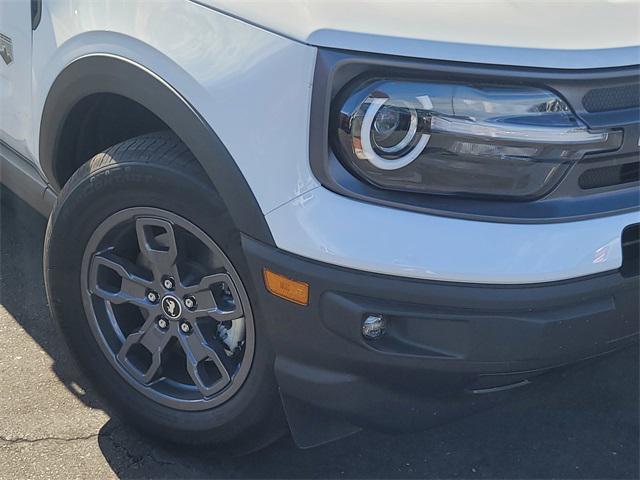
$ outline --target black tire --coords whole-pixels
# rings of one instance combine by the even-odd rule
[[[131,139],[114,146],[92,158],[77,171],[63,188],[48,224],[44,250],[45,280],[51,313],[64,335],[79,365],[109,404],[133,424],[149,434],[177,443],[224,445],[236,451],[248,451],[267,445],[287,431],[273,370],[274,356],[264,329],[255,291],[241,247],[239,234],[222,201],[192,154],[172,132],[158,132]],[[194,411],[161,404],[136,390],[114,366],[103,351],[92,329],[83,300],[82,277],[81,273],[86,246],[101,223],[114,214],[133,207],[151,207],[177,215],[198,227],[216,243],[232,263],[246,291],[253,314],[255,338],[251,367],[241,386],[231,398],[216,406]]]

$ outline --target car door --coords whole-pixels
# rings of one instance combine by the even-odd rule
[[[33,15],[39,15],[39,1],[25,0],[0,0],[0,141],[28,159],[33,159],[31,123],[31,67],[32,23]]]

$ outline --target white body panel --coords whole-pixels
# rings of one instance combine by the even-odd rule
[[[319,187],[269,214],[267,220],[278,247],[287,251],[328,263],[370,272],[423,279],[458,282],[513,284],[548,282],[589,275],[619,268],[622,260],[620,237],[625,226],[640,221],[639,212],[584,221],[535,225],[480,222],[439,217],[368,204],[346,198]]]
[[[527,17],[537,29],[526,34],[509,24],[520,4],[491,7],[496,23],[488,28],[489,13],[481,13],[479,4],[470,4],[464,17],[448,18],[454,11],[443,4],[429,4],[432,29],[407,17],[410,5],[395,2],[384,9],[389,15],[397,9],[403,20],[383,21],[382,4],[377,4],[358,17],[354,13],[363,5],[325,2],[278,2],[256,7],[256,2],[199,1],[230,10],[237,16],[252,11],[251,22],[264,24],[298,40],[279,35],[189,0],[113,1],[46,0],[39,28],[34,32],[32,130],[37,140],[46,94],[61,70],[78,58],[96,53],[117,55],[144,67],[173,87],[210,124],[233,157],[254,193],[279,248],[316,260],[372,272],[435,280],[489,283],[534,283],[565,279],[619,268],[621,260],[620,234],[625,226],[640,220],[638,213],[565,224],[520,225],[465,221],[402,211],[350,200],[322,189],[310,170],[308,154],[310,103],[316,48],[302,42],[328,43],[346,48],[400,48],[389,36],[414,43],[428,57],[435,51],[425,49],[428,42],[449,42],[472,62],[488,61],[481,53],[494,48],[532,66],[540,58],[527,52],[559,47],[577,49],[566,58],[577,58],[584,52],[593,64],[605,65],[614,58],[599,47],[628,52],[630,43],[637,44],[637,33],[630,33],[627,16],[631,7],[612,3],[611,10],[595,9],[607,24],[614,18],[622,25],[594,35],[595,18],[585,24],[572,20],[561,33],[558,27],[569,18],[569,7],[538,6],[537,18]],[[365,43],[331,43],[368,29],[382,35],[383,43],[368,35]],[[471,29],[468,17],[485,18],[483,28]],[[461,42],[475,45],[479,50],[458,48]],[[525,10],[530,13],[536,9],[527,2]],[[540,33],[540,25],[544,25],[547,36]]]
[[[31,19],[30,2],[19,0],[0,0],[0,33],[10,38],[13,60],[8,64],[0,57],[0,140],[11,146],[16,151],[29,158],[33,157],[32,152],[31,101]]]
[[[126,58],[152,72],[178,91],[212,127],[234,158],[265,213],[317,185],[308,163],[308,132],[311,85],[315,59],[315,49],[265,31],[186,0],[118,1],[101,2],[64,0],[45,1],[41,24],[34,34],[34,116],[39,122],[33,127],[37,133],[47,93],[60,71],[79,57],[96,53],[108,53]]]
[[[592,68],[640,64],[640,30],[639,26],[640,4],[637,0],[627,1],[614,0],[610,1],[576,0],[571,1],[527,0],[425,0],[421,1],[303,0],[197,0],[299,41],[315,45],[412,57],[534,67],[575,68]]]

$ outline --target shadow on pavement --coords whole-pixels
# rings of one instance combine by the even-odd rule
[[[101,408],[98,399],[89,394],[85,394],[86,381],[73,366],[65,345],[49,316],[42,271],[42,257],[46,220],[8,190],[2,187],[0,193],[0,302],[21,326],[47,353],[54,361],[54,369],[56,374],[69,390],[86,404],[92,407]]]
[[[101,428],[98,440],[101,451],[112,470],[122,478],[432,478],[639,478],[638,447],[638,348],[631,348],[562,375],[559,381],[545,382],[523,391],[517,398],[492,409],[421,433],[395,436],[366,432],[312,450],[298,450],[288,436],[262,451],[235,459],[214,450],[192,450],[166,445],[139,435],[121,423],[92,392],[90,385],[70,360],[65,346],[49,318],[42,277],[42,248],[46,221],[10,192],[0,188],[0,302],[20,325],[52,358],[54,372],[67,389],[89,407],[106,410],[112,418]]]

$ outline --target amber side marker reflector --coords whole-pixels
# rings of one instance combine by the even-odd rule
[[[263,271],[263,275],[266,288],[272,294],[279,297],[300,305],[308,305],[309,299],[309,285],[306,283],[294,280],[282,275],[273,272],[265,268]]]

